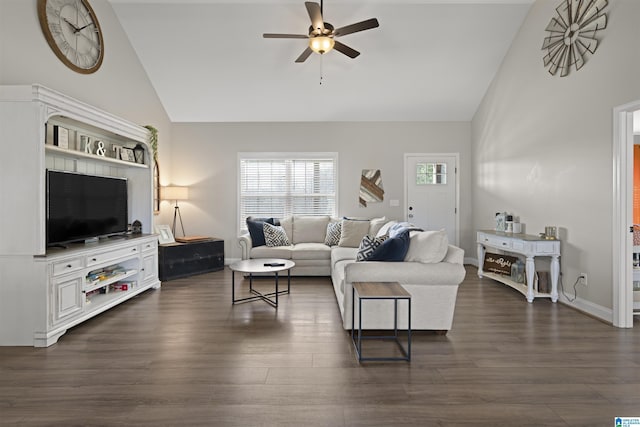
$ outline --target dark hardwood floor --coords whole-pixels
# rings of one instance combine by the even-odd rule
[[[521,294],[489,279],[478,280],[475,267],[467,267],[467,278],[460,287],[453,328],[446,336],[427,333],[414,334],[411,363],[395,362],[357,364],[348,332],[344,331],[329,278],[293,278],[291,295],[281,297],[278,311],[261,301],[231,306],[231,273],[227,270],[164,283],[161,290],[147,292],[67,332],[58,343],[48,348],[0,347],[0,425],[90,425],[333,426],[614,426],[614,416],[640,416],[640,322],[635,329],[618,329],[543,298],[529,305]],[[260,281],[263,287],[272,282]]]

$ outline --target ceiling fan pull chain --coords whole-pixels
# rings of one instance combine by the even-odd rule
[[[325,55],[320,55],[320,83],[318,84],[322,85],[323,81],[323,56]]]

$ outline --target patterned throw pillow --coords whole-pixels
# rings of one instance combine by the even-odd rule
[[[338,245],[341,237],[342,229],[342,224],[339,220],[338,222],[330,222],[327,226],[325,241],[325,245],[334,246]]]
[[[287,235],[282,226],[275,226],[266,222],[263,224],[263,228],[265,239],[266,247],[286,246],[290,245]]]
[[[368,260],[375,251],[388,237],[388,235],[384,235],[379,237],[373,237],[367,234],[362,240],[359,247],[356,258],[356,261],[364,261]]]

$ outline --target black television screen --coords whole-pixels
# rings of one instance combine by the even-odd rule
[[[47,221],[46,225],[47,245],[52,245],[123,233],[127,232],[128,218],[128,210],[127,179],[106,177],[59,171],[47,170]]]

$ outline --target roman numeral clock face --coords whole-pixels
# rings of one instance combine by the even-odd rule
[[[38,0],[38,12],[41,28],[48,43],[56,55],[63,63],[76,72],[87,74],[97,71],[102,63],[104,54],[102,33],[98,21],[94,12],[87,0]]]

